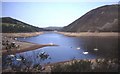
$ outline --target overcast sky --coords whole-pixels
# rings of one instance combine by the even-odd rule
[[[118,3],[114,1],[106,2],[102,1],[104,2],[2,2],[2,16],[5,17],[11,17],[27,23],[35,26],[42,27],[55,26],[59,26],[61,27],[69,25],[71,23],[89,11],[95,8],[105,5],[117,4]]]

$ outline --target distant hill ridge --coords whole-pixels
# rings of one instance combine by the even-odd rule
[[[51,26],[49,27],[44,28],[47,29],[55,31],[54,30],[60,31],[63,27],[61,27]]]
[[[1,18],[0,19],[1,21],[2,19],[2,24],[0,26],[2,26],[2,32],[5,33],[14,33],[27,32],[36,32],[43,31],[47,31],[47,29],[45,29],[33,26],[23,22],[16,19],[14,19],[10,17],[3,17]]]
[[[118,13],[120,10],[120,9],[118,9],[120,6],[120,5],[116,4],[117,5],[107,5],[100,7],[99,7],[88,12],[84,15],[73,22],[67,26],[66,26],[62,29],[63,31],[72,32],[89,32],[87,31],[93,32],[97,31],[104,32],[112,32],[110,31],[115,32],[120,32],[119,27],[118,29],[119,25],[118,27],[119,23],[117,22],[120,22],[120,20],[118,20]]]

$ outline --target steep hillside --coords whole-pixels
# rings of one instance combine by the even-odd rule
[[[33,32],[46,31],[45,29],[33,26],[18,20],[14,19],[10,17],[3,17],[1,18],[0,19],[1,21],[2,19],[2,24],[0,24],[1,27],[2,25],[2,32],[5,33],[14,33],[27,32]]]
[[[118,12],[118,7],[120,7],[120,5],[105,5],[107,6],[103,6],[92,10],[88,12],[84,15],[73,22],[67,26],[66,25],[63,29],[63,31],[72,32],[85,32],[89,31],[93,32],[95,31],[108,32],[112,32],[110,31],[115,32],[120,32],[119,28],[118,27],[118,13],[120,10]],[[120,23],[120,20],[119,21]]]

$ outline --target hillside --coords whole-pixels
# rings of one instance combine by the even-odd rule
[[[61,27],[49,26],[51,27],[47,27],[44,29],[55,30],[59,31],[63,28]]]
[[[46,31],[46,29],[41,28],[33,26],[18,20],[14,19],[10,17],[4,17],[0,18],[1,21],[2,19],[2,24],[0,24],[1,27],[2,25],[2,32],[5,33],[21,33],[24,32],[22,33],[27,32],[33,32]]]
[[[118,13],[120,10],[118,12],[118,7],[120,7],[120,5],[105,5],[107,6],[103,6],[92,10],[88,12],[81,17],[76,20],[67,26],[66,25],[63,29],[63,31],[72,32],[89,32],[87,31],[93,32],[97,31],[104,32],[112,32],[110,31],[115,32],[120,32],[119,28],[118,27]]]

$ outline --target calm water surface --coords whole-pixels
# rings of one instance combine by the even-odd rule
[[[104,38],[92,37],[68,37],[61,34],[60,34],[53,32],[46,32],[43,34],[38,36],[26,38],[17,38],[19,39],[17,40],[24,41],[40,44],[44,44],[53,43],[58,45],[60,46],[50,46],[42,48],[41,48],[34,50],[21,53],[15,55],[19,58],[19,55],[23,55],[28,60],[35,64],[38,63],[45,64],[49,62],[50,63],[65,61],[74,59],[92,59],[102,57],[101,54],[104,55],[104,53],[100,51],[104,50],[107,51],[109,49],[115,49],[116,51],[117,47],[117,39],[111,38],[112,37],[108,38]],[[50,55],[48,59],[44,60],[42,60],[36,56],[40,53],[44,51]],[[95,48],[97,48],[100,50],[96,51],[92,50]],[[87,54],[83,54],[84,51],[86,51],[89,53]],[[78,46],[80,49],[81,50],[77,50]]]

